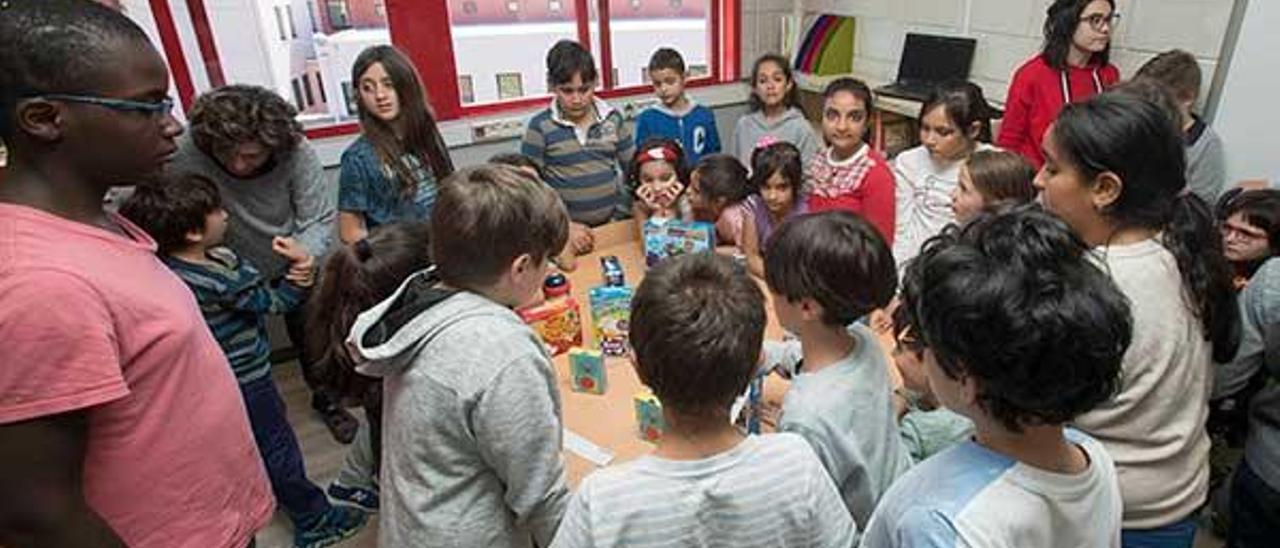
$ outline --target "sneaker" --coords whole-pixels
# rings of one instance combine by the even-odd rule
[[[333,506],[313,525],[305,529],[298,529],[295,533],[294,544],[295,548],[320,548],[330,546],[355,535],[366,523],[367,515],[358,509],[339,506]]]
[[[379,495],[377,490],[372,490],[356,487],[348,487],[335,482],[327,488],[327,494],[334,504],[357,508],[372,513],[379,512]]]

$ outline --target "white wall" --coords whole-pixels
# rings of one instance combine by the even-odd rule
[[[1229,183],[1249,179],[1266,179],[1280,185],[1280,136],[1277,132],[1280,122],[1276,104],[1270,100],[1280,88],[1280,66],[1275,58],[1280,49],[1280,35],[1275,30],[1280,27],[1280,3],[1275,0],[1249,0],[1235,48],[1228,67],[1214,125],[1226,145],[1226,158]]]
[[[781,33],[781,18],[793,13],[797,6],[794,0],[741,0],[742,23],[740,59],[741,63],[740,75],[744,78],[748,78],[751,67],[755,59],[766,53],[777,53],[781,51],[780,37]]]
[[[854,73],[878,83],[891,81],[896,75],[905,33],[914,32],[975,37],[978,41],[971,76],[993,100],[1003,102],[1013,71],[1025,60],[1039,51],[1043,37],[1042,28],[1046,9],[1052,0],[795,0],[797,7],[807,13],[829,13],[851,15],[858,17],[855,50]],[[1123,16],[1113,36],[1112,59],[1125,77],[1133,74],[1141,64],[1155,54],[1168,49],[1181,48],[1197,55],[1204,73],[1204,98],[1217,67],[1234,0],[1117,0],[1117,10]],[[1254,0],[1273,4],[1276,0]]]

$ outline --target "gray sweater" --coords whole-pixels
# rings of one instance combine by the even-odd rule
[[[1249,465],[1273,490],[1280,491],[1280,260],[1272,259],[1263,265],[1256,273],[1240,296],[1243,328],[1243,335],[1237,355],[1232,362],[1215,368],[1214,399],[1236,393],[1247,385],[1254,375],[1265,375],[1270,377],[1249,402],[1249,428],[1245,448],[1245,458]]]
[[[446,293],[431,287],[425,273],[411,276],[393,296],[357,317],[348,341],[362,363],[359,372],[384,379],[383,436],[379,545],[389,547],[507,547],[550,546],[568,501],[562,450],[561,402],[553,366],[539,338],[512,310],[469,292]]]
[[[1225,187],[1226,174],[1223,147],[1221,140],[1211,126],[1196,118],[1194,123],[1186,135],[1186,173],[1188,188],[1195,194],[1203,199],[1212,207]]]
[[[280,275],[288,266],[287,261],[272,251],[271,242],[274,236],[292,236],[316,258],[322,257],[335,240],[337,212],[337,185],[327,183],[318,157],[307,140],[303,138],[292,153],[275,159],[269,170],[255,177],[243,179],[228,174],[216,160],[198,149],[189,132],[178,139],[179,151],[169,167],[169,173],[194,173],[208,178],[218,186],[224,206],[230,215],[225,244],[253,264],[268,278]]]
[[[798,108],[789,108],[778,120],[766,121],[763,111],[749,113],[738,120],[727,151],[737,157],[750,171],[752,153],[763,138],[770,137],[779,141],[792,143],[800,150],[803,165],[807,167],[810,160],[822,147],[812,125]]]

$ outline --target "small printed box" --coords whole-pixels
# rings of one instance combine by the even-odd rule
[[[596,345],[606,356],[622,356],[626,354],[629,329],[630,306],[633,293],[633,288],[625,286],[602,286],[593,288],[589,292],[589,304],[593,322]]]
[[[518,310],[519,315],[539,334],[550,349],[553,356],[567,352],[570,348],[583,345],[582,323],[578,305],[571,297],[548,301],[530,308]]]
[[[652,217],[645,221],[642,232],[646,266],[652,267],[668,258],[715,249],[715,225],[707,222],[687,222],[676,219]]]
[[[647,391],[638,392],[633,398],[635,406],[636,420],[638,428],[638,435],[643,441],[656,442],[661,439],[665,428],[660,402],[655,395]]]
[[[619,259],[615,256],[609,255],[600,258],[603,281],[604,286],[625,286],[625,275]]]
[[[604,394],[607,390],[607,374],[603,355],[600,351],[581,348],[571,348],[568,354],[570,366],[572,389],[577,392],[582,392],[594,394]]]

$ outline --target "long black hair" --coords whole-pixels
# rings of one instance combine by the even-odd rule
[[[1209,206],[1200,198],[1186,191],[1184,144],[1165,111],[1149,100],[1125,94],[1105,93],[1083,102],[1065,106],[1051,131],[1066,161],[1090,180],[1105,172],[1112,172],[1122,181],[1121,194],[1102,211],[1115,228],[1146,228],[1160,231],[1162,243],[1176,259],[1186,294],[1212,345],[1214,361],[1225,362],[1234,356],[1240,337],[1240,322],[1230,267],[1223,254],[1222,241]]]
[[[405,160],[406,155],[416,158],[423,167],[429,167],[436,180],[442,180],[453,173],[454,167],[434,117],[427,103],[423,85],[417,71],[407,57],[393,46],[377,45],[366,49],[357,57],[352,70],[352,81],[358,90],[361,78],[374,63],[380,63],[390,78],[397,95],[404,132],[402,138],[398,138],[390,125],[367,110],[362,98],[356,101],[362,133],[372,144],[382,162],[392,170],[399,182],[402,194],[410,196],[416,193],[418,181],[414,175],[414,170]]]
[[[1066,70],[1068,54],[1072,46],[1074,35],[1079,25],[1087,24],[1081,20],[1082,13],[1093,0],[1056,0],[1047,10],[1043,29],[1045,40],[1042,53],[1050,67],[1059,70]],[[1094,54],[1091,60],[1102,66],[1108,65],[1111,46],[1109,41],[1107,47],[1102,51]],[[1115,10],[1115,0],[1105,0]]]

